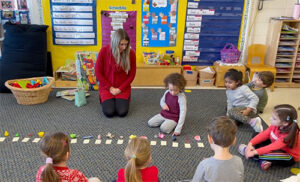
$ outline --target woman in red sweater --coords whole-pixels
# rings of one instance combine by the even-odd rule
[[[297,110],[292,106],[288,104],[283,104],[275,106],[270,119],[271,123],[270,127],[257,135],[249,142],[247,146],[242,143],[239,147],[239,152],[247,158],[251,158],[256,159],[260,161],[261,167],[264,170],[268,169],[271,165],[278,165],[287,167],[292,165],[296,162],[300,161],[300,142],[299,127],[297,123]]]
[[[102,110],[105,116],[110,117],[117,115],[123,117],[127,115],[129,108],[129,104],[131,92],[131,84],[134,79],[136,71],[136,56],[134,51],[130,47],[130,39],[128,35],[125,30],[119,29],[112,34],[111,40],[111,44],[101,48],[100,52],[99,52],[95,68],[95,73],[97,78],[99,82],[99,94],[100,102],[102,105]]]

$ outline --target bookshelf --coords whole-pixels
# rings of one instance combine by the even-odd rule
[[[268,30],[267,45],[267,51],[265,64],[267,64],[276,67],[276,72],[275,87],[300,87],[300,51],[299,47],[300,33],[300,20],[291,20],[271,19]]]

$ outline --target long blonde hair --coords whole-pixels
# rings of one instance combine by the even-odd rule
[[[126,31],[122,29],[118,29],[112,34],[111,41],[111,45],[112,53],[114,57],[116,64],[120,64],[123,70],[124,70],[127,74],[130,69],[130,39]],[[128,44],[125,50],[121,53],[120,53],[119,49],[119,45],[122,39],[128,41]]]
[[[149,141],[147,139],[141,138],[135,138],[130,141],[125,150],[125,157],[128,161],[126,166],[125,167],[125,181],[128,182],[142,182],[141,171],[140,173],[140,168],[144,167],[149,161],[151,156],[150,145]]]
[[[70,149],[69,139],[65,134],[61,132],[56,132],[58,133],[53,133],[52,135],[48,135],[44,136],[40,144],[40,148],[43,154],[44,154],[48,157],[52,158],[53,164],[52,164],[48,163],[46,165],[41,175],[41,178],[43,182],[58,182],[60,181],[60,177],[55,171],[53,167],[53,165],[61,162],[65,160],[66,160],[66,156]]]

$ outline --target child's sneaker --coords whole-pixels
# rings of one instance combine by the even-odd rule
[[[269,161],[262,161],[261,164],[261,168],[264,172],[265,171],[270,167],[272,163]]]
[[[262,125],[261,118],[259,117],[255,117],[257,118],[252,118],[249,123],[255,131],[256,132],[260,133],[261,132],[263,131],[263,126]]]
[[[240,144],[238,147],[238,151],[241,155],[245,156],[245,151],[247,146],[244,144]]]

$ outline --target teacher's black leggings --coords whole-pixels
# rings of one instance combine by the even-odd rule
[[[102,110],[105,116],[109,118],[113,117],[113,116],[117,115],[121,117],[125,117],[127,115],[129,108],[129,104],[130,98],[128,99],[118,99],[112,98],[114,99],[109,99],[102,102]]]

